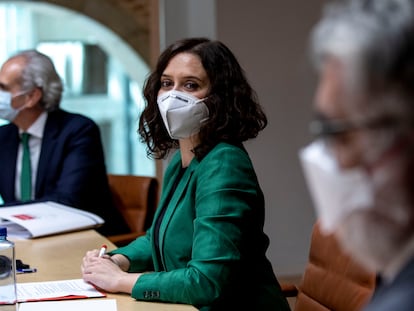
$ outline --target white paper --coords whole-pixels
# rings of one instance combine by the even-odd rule
[[[21,302],[51,299],[67,299],[82,298],[105,297],[105,294],[99,291],[89,283],[87,283],[82,279],[75,279],[71,280],[54,281],[44,282],[16,283],[18,301]]]
[[[0,208],[0,217],[3,226],[7,226],[8,236],[14,238],[24,238],[24,239],[49,235],[71,231],[97,227],[104,223],[102,218],[95,214],[53,202],[50,201],[46,202],[34,203]]]
[[[117,311],[116,299],[85,300],[81,300],[63,301],[56,301],[38,302],[26,303],[20,304],[18,310],[21,311],[57,311],[55,310],[64,311],[89,311],[93,310],[106,311]]]

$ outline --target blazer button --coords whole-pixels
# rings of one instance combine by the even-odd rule
[[[158,291],[144,291],[143,293],[143,297],[146,299],[159,299],[160,297],[160,292]]]
[[[158,291],[153,291],[152,294],[152,298],[160,298],[160,292]]]

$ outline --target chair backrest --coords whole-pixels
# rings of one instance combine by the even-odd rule
[[[146,231],[151,224],[154,215],[158,200],[158,183],[155,177],[128,175],[120,175],[108,174],[108,180],[114,204],[123,216],[132,233],[133,232],[142,233]]]
[[[346,254],[344,254],[333,235],[325,235],[320,232],[318,223],[315,223],[313,230],[311,240],[309,256],[309,261],[304,272],[302,281],[298,289],[298,293],[295,305],[295,311],[360,311],[370,298],[372,294],[375,284],[375,274],[366,271]]]

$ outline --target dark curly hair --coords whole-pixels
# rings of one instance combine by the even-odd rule
[[[222,42],[210,40],[206,38],[190,38],[177,41],[168,47],[160,56],[155,69],[148,78],[144,86],[144,96],[146,100],[146,106],[140,117],[138,132],[141,136],[141,140],[147,144],[148,148],[147,152],[149,156],[158,159],[164,158],[172,148],[178,148],[178,141],[170,137],[163,123],[157,104],[157,96],[161,86],[161,76],[172,58],[180,53],[191,53],[198,56],[209,78],[211,84],[207,99],[204,101],[209,110],[209,116],[207,121],[203,123],[199,133],[200,144],[194,148],[195,156],[200,160],[216,145],[220,142],[225,142],[238,145],[247,140],[256,137],[261,130],[267,125],[267,119],[258,101],[256,93],[251,87],[246,78],[244,72],[233,53]]]

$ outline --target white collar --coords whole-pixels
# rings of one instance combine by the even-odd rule
[[[24,132],[26,132],[35,137],[42,139],[43,137],[44,130],[48,115],[49,114],[45,111],[40,114],[40,115],[30,127]],[[21,133],[24,131],[20,130],[20,134]]]

